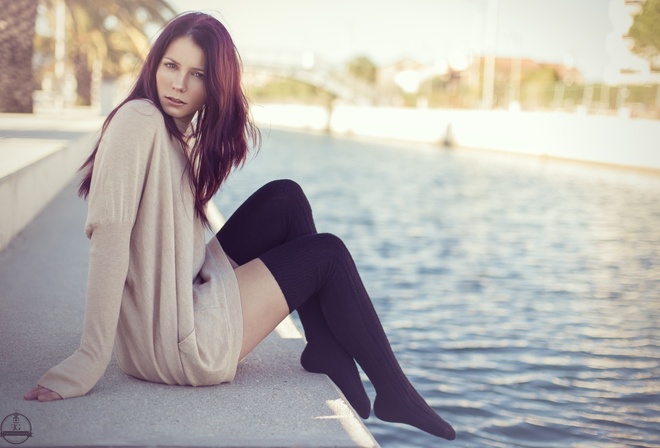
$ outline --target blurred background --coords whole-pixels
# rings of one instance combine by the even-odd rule
[[[149,45],[163,23],[177,13],[191,9],[213,12],[227,25],[243,57],[250,96],[256,102],[327,104],[338,99],[352,103],[413,108],[551,110],[595,114],[625,114],[635,117],[660,118],[660,72],[658,0],[559,0],[552,2],[520,0],[390,0],[384,3],[374,0],[322,2],[285,1],[125,0],[110,2],[89,0],[4,0],[0,26],[0,51],[12,61],[0,77],[0,112],[30,112],[33,105],[92,105],[106,109],[130,84]]]
[[[244,62],[244,82],[264,138],[260,154],[228,180],[214,200],[227,217],[256,189],[273,178],[293,178],[303,186],[313,206],[318,228],[339,235],[351,250],[401,364],[430,405],[457,428],[455,447],[660,447],[660,87],[660,0],[336,0],[330,1],[268,0],[0,0],[0,124],[15,113],[27,115],[78,109],[103,117],[127,94],[151,41],[165,21],[185,10],[202,10],[217,16],[231,32]],[[439,441],[407,426],[383,423],[372,417],[365,423],[383,447],[426,447]]]

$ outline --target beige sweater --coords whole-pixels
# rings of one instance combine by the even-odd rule
[[[37,383],[57,392],[65,398],[86,394],[104,374],[114,347],[119,366],[129,375],[153,382],[187,385],[210,385],[233,380],[236,371],[242,340],[242,318],[238,285],[232,266],[215,237],[206,244],[203,224],[195,216],[193,198],[185,168],[186,158],[179,143],[169,138],[161,112],[147,100],[130,101],[120,109],[107,128],[96,156],[89,198],[85,232],[90,240],[89,268],[83,333],[80,346],[71,356],[47,372]]]

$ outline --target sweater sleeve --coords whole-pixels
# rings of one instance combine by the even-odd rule
[[[113,350],[124,287],[128,272],[132,230],[137,214],[145,179],[147,175],[157,131],[162,124],[162,115],[152,104],[142,101],[128,103],[119,110],[104,133],[95,160],[89,198],[87,222],[84,231],[90,239],[90,248],[85,312],[82,336],[80,346],[72,355],[50,370],[37,383],[58,393],[65,399],[82,395],[92,389],[105,372]]]
[[[37,383],[58,393],[65,399],[82,395],[91,390],[104,373],[111,358],[121,302],[123,287],[127,272],[131,227],[127,225],[120,226],[101,226],[95,229],[91,237],[86,302],[83,330],[80,346],[73,354],[58,365],[49,370]]]

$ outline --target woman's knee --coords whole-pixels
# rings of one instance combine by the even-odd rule
[[[306,217],[312,216],[311,207],[307,198],[299,184],[294,181],[287,179],[283,179],[270,182],[263,187],[267,189],[267,200],[268,204],[278,210],[279,213],[284,212],[290,215],[296,216],[301,214]]]
[[[335,261],[345,261],[347,258],[352,259],[350,252],[341,238],[331,233],[320,233],[315,235],[318,254],[322,253],[328,255],[330,260]]]
[[[304,198],[304,193],[302,189],[299,184],[292,180],[288,179],[280,179],[278,180],[270,181],[261,188],[262,191],[267,193],[272,196],[287,197],[296,197],[303,196]]]

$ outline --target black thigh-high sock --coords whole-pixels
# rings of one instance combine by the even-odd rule
[[[373,384],[377,394],[374,404],[374,414],[382,420],[410,424],[434,435],[451,440],[455,438],[455,430],[429,406],[414,388],[403,372],[393,352],[374,308],[360,278],[350,253],[340,239],[330,234],[313,234],[298,238],[276,247],[260,256],[279,284],[291,309],[295,309],[302,305],[309,297],[316,296],[320,302],[323,315],[330,329],[337,339],[358,362]]]
[[[226,253],[240,265],[258,257],[272,248],[305,235],[315,234],[316,230],[310,205],[299,185],[289,180],[281,180],[268,183],[253,194],[236,210],[216,235]],[[297,309],[308,342],[301,356],[301,365],[310,372],[327,374],[342,391],[351,405],[362,418],[368,418],[370,414],[371,404],[360,378],[354,359],[335,338],[325,321],[318,298],[313,296]]]
[[[325,374],[338,386],[354,409],[362,418],[367,419],[371,411],[371,403],[362,383],[353,357],[335,337],[328,326],[322,311],[319,299],[315,294],[297,309],[308,342],[301,356],[301,364],[307,371]]]

